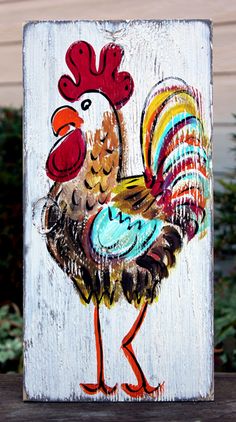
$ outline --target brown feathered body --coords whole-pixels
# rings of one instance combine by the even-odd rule
[[[44,210],[44,223],[47,234],[47,246],[50,253],[62,269],[73,281],[83,303],[88,303],[92,300],[96,303],[103,303],[109,307],[123,297],[138,308],[145,301],[150,303],[158,296],[160,280],[168,276],[169,268],[175,264],[175,253],[181,249],[181,239],[178,229],[167,223],[149,249],[135,259],[112,259],[108,261],[94,259],[91,249],[89,234],[91,225],[98,212],[108,204],[115,204],[124,212],[146,219],[158,218],[162,211],[157,205],[150,189],[146,187],[144,176],[121,178],[122,154],[122,141],[124,148],[125,130],[121,113],[109,112],[104,114],[101,127],[93,133],[87,131],[86,136],[87,151],[83,166],[77,177],[70,181],[63,183],[56,182],[51,188]]]

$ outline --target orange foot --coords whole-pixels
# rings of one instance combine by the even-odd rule
[[[81,383],[80,385],[83,390],[86,394],[93,395],[98,393],[101,392],[106,395],[112,395],[116,393],[117,389],[117,383],[114,387],[110,387],[105,384],[103,380],[99,380],[101,381],[98,383],[88,383],[90,384]]]
[[[142,398],[146,393],[154,398],[158,398],[157,397],[164,392],[164,382],[155,387],[152,387],[148,382],[144,382],[136,385],[125,383],[122,384],[121,387],[126,394],[132,396],[130,397],[138,398]]]

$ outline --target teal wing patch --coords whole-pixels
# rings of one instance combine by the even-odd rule
[[[117,207],[109,206],[100,211],[95,218],[92,225],[90,235],[90,240],[93,251],[97,255],[104,259],[122,259],[131,260],[138,257],[146,251],[156,239],[160,233],[164,223],[160,220],[148,220],[121,212]]]

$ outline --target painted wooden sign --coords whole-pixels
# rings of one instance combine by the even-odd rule
[[[209,22],[200,21],[77,21],[73,22],[38,22],[27,24],[24,34],[25,145],[25,273],[24,400],[161,400],[212,399],[212,342],[211,179],[211,38]]]

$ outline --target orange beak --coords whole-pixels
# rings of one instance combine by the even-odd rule
[[[69,106],[64,106],[59,108],[53,113],[51,120],[52,128],[55,136],[63,136],[67,134],[71,129],[71,126],[79,129],[83,122],[84,123],[83,119],[79,116],[78,112],[73,108]]]

